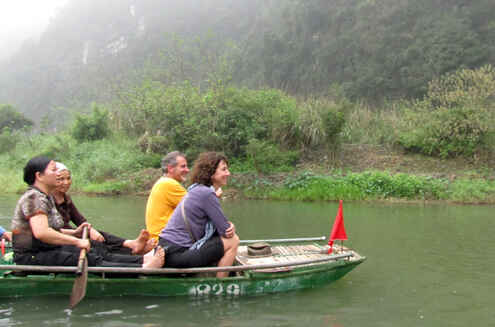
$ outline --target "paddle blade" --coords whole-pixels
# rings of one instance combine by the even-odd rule
[[[86,294],[87,280],[88,276],[87,272],[88,268],[87,258],[84,258],[83,268],[82,269],[82,273],[76,277],[70,298],[70,303],[69,305],[71,309],[75,307],[85,296]]]

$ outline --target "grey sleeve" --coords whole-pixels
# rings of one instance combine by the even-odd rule
[[[211,220],[215,226],[218,232],[222,236],[224,236],[226,231],[230,226],[230,225],[221,208],[220,203],[217,197],[214,192],[210,192],[205,198],[205,202],[203,207],[206,214]]]

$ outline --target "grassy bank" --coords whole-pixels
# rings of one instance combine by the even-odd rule
[[[377,200],[402,201],[443,201],[461,203],[482,203],[491,204],[495,203],[495,181],[480,179],[461,178],[453,180],[420,176],[402,173],[394,174],[384,171],[366,171],[358,173],[349,173],[345,174],[339,171],[335,171],[328,175],[317,175],[308,171],[298,175],[288,176],[278,181],[273,181],[270,177],[250,183],[239,181],[234,185],[241,189],[247,197],[267,199],[309,201],[333,201],[338,200],[369,201]]]
[[[484,203],[495,204],[495,180],[492,169],[486,168],[485,164],[477,165],[465,160],[453,160],[435,159],[385,150],[381,147],[369,146],[364,151],[362,146],[357,147],[343,146],[339,153],[324,160],[322,154],[315,155],[316,160],[311,158],[296,167],[286,167],[270,174],[258,174],[249,159],[242,161],[231,158],[232,177],[228,187],[241,197],[281,200],[319,201],[332,201],[341,199],[359,201],[385,200],[418,201],[445,201],[461,203]],[[18,144],[14,151],[0,155],[0,193],[18,193],[24,191],[26,186],[22,179],[22,168],[29,159],[36,155],[43,154],[65,163],[72,170],[73,180],[72,192],[108,195],[113,194],[146,194],[161,173],[160,164],[161,156],[156,154],[145,154],[135,148],[136,141],[121,136],[93,142],[77,143],[65,135],[28,138]]]
[[[67,134],[61,133],[54,135],[25,135],[11,151],[0,154],[0,192],[9,193],[21,192],[27,187],[22,179],[22,169],[28,160],[37,155],[44,155],[64,163],[72,172],[73,182],[72,191],[88,193],[110,194],[139,193],[148,184],[148,176],[142,176],[141,171],[151,168],[159,168],[161,156],[157,155],[142,153],[136,145],[136,140],[120,135],[116,135],[97,141],[78,143]]]
[[[443,201],[461,203],[484,203],[495,204],[495,183],[492,172],[481,166],[477,170],[485,173],[475,173],[472,166],[460,168],[452,164],[453,160],[438,160],[399,153],[383,155],[383,148],[371,148],[365,153],[343,146],[338,154],[326,160],[322,160],[323,154],[314,155],[317,160],[310,159],[296,168],[290,167],[269,174],[257,174],[253,161],[231,159],[233,174],[229,189],[242,197],[281,200],[316,201],[332,201],[340,199],[358,201],[386,200],[391,201]],[[71,169],[73,176],[72,192],[99,194],[146,194],[160,174],[160,155],[143,153],[136,145],[137,140],[120,135],[116,135],[97,141],[79,143],[64,133],[55,135],[31,135],[19,140],[15,148],[0,155],[0,191],[4,193],[22,192],[27,187],[22,180],[22,168],[28,159],[36,155],[43,154],[65,163]],[[413,171],[419,161],[422,165],[420,173]],[[395,171],[397,167],[405,167],[406,172]],[[380,154],[383,160],[375,159],[373,163],[370,158],[378,158]],[[362,167],[372,167],[373,171]],[[411,161],[414,157],[416,162]],[[353,163],[358,162],[361,166]]]

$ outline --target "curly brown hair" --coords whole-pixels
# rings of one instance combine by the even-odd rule
[[[228,164],[228,160],[224,154],[216,152],[202,152],[198,157],[195,162],[192,170],[191,179],[191,183],[195,183],[202,184],[206,186],[211,186],[212,184],[211,177],[214,175],[219,164],[222,160]]]

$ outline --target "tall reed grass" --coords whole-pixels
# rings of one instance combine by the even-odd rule
[[[400,129],[402,117],[402,112],[405,107],[405,103],[386,103],[382,108],[375,108],[360,102],[354,104],[349,112],[344,126],[340,136],[343,143],[356,144],[364,144],[383,145],[389,147],[395,146]]]

